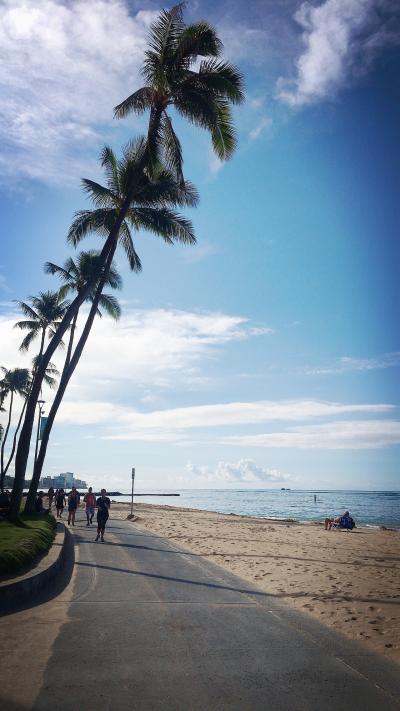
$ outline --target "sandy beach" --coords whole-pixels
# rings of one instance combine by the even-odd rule
[[[206,557],[256,585],[262,590],[278,597],[285,603],[316,617],[319,621],[383,654],[392,661],[400,664],[400,532],[357,527],[353,532],[325,531],[323,525],[312,523],[295,523],[163,506],[135,503],[134,510],[137,525],[169,539],[197,554]],[[112,517],[125,519],[130,510],[130,506],[115,502],[112,508]]]

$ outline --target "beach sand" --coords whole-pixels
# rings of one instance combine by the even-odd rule
[[[362,527],[350,532],[324,530],[324,526],[314,523],[295,523],[163,506],[134,503],[134,513],[138,517],[134,524],[160,535],[220,565],[254,584],[263,591],[276,595],[286,604],[316,617],[319,621],[360,642],[400,665],[400,532]],[[112,518],[126,518],[131,506],[117,503],[112,506]]]

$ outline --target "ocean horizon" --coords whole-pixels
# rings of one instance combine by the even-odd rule
[[[146,503],[212,511],[221,513],[280,519],[293,519],[299,521],[323,521],[325,517],[339,515],[348,509],[358,525],[381,526],[400,528],[400,491],[379,491],[296,489],[161,489],[154,490],[137,490],[134,496],[134,503]],[[131,494],[123,491],[121,496],[113,497],[116,501],[131,501]],[[170,498],[160,494],[180,494]]]

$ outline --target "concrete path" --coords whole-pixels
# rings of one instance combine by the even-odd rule
[[[38,711],[120,711],[130,709],[137,711],[320,711],[346,708],[352,711],[400,711],[400,674],[383,660],[320,626],[307,617],[282,606],[279,601],[196,555],[183,552],[166,540],[138,529],[129,522],[110,520],[104,544],[94,542],[95,531],[85,527],[82,520],[74,527],[75,563],[72,576],[50,591],[44,599],[32,600],[33,607],[9,612],[0,622],[0,708],[9,711],[33,710]]]

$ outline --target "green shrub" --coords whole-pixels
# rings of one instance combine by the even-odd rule
[[[21,514],[21,519],[25,526],[19,526],[6,521],[0,522],[0,575],[8,574],[16,572],[35,561],[39,556],[48,550],[55,536],[56,528],[56,521],[52,515],[28,514]]]

